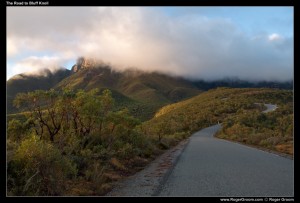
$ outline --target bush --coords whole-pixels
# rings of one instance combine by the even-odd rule
[[[120,146],[119,149],[117,152],[117,156],[122,159],[128,159],[135,156],[135,153],[134,153],[132,145],[128,143],[124,144],[121,148]]]
[[[62,194],[65,189],[66,184],[66,180],[76,175],[77,173],[76,167],[72,164],[70,160],[60,154],[60,151],[51,144],[45,141],[40,140],[37,136],[33,135],[29,138],[24,140],[21,144],[17,150],[15,155],[13,161],[11,161],[8,173],[14,182],[18,182],[18,185],[11,185],[12,188],[8,188],[13,191],[14,195],[58,195]]]
[[[25,131],[25,129],[22,123],[21,122],[21,121],[15,119],[11,119],[13,120],[9,121],[7,129],[8,138],[15,141],[19,141],[22,137],[22,135]]]

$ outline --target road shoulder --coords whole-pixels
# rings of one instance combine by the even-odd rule
[[[157,158],[152,162],[144,169],[136,174],[116,183],[113,190],[105,196],[155,196],[155,195],[164,181],[165,181],[172,170],[182,152],[185,148],[189,141],[188,139],[182,141],[174,147],[168,150]]]

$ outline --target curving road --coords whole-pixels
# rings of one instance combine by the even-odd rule
[[[173,170],[167,178],[164,183],[155,195],[160,196],[268,196],[294,196],[294,179],[293,160],[288,159],[283,157],[243,145],[212,137],[221,127],[221,125],[215,125],[201,130],[190,137],[190,141],[181,155]]]
[[[266,113],[273,111],[277,109],[277,105],[271,104],[264,104],[264,105],[267,109],[261,112]]]

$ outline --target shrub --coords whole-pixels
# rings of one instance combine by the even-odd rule
[[[132,145],[128,143],[124,144],[123,146],[119,147],[119,150],[117,152],[117,156],[122,159],[128,159],[136,155],[134,154],[136,153],[134,153]]]
[[[26,125],[25,127],[21,122],[21,121],[14,119],[13,119],[8,123],[7,130],[8,138],[14,141],[18,141],[23,137],[21,136],[25,133],[26,129]]]
[[[65,189],[66,184],[66,180],[76,175],[77,171],[75,167],[70,160],[60,154],[60,151],[51,144],[45,141],[41,140],[36,136],[32,134],[32,136],[24,140],[21,144],[17,150],[13,160],[10,164],[10,170],[8,170],[8,174],[12,171],[11,177],[19,183],[17,186],[13,185],[10,189],[14,191],[15,195],[58,195],[62,194]]]

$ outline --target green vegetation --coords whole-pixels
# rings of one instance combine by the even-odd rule
[[[254,88],[241,89],[235,88],[217,88],[206,92],[187,100],[165,106],[158,111],[152,119],[142,122],[131,114],[128,109],[120,107],[113,97],[114,92],[105,89],[101,92],[97,89],[85,90],[63,89],[44,91],[40,90],[32,92],[18,94],[14,101],[15,106],[27,113],[10,115],[7,130],[7,147],[8,173],[7,182],[9,195],[103,195],[111,189],[112,183],[138,171],[159,154],[186,138],[194,132],[219,122],[223,124],[223,128],[217,135],[218,137],[279,151],[284,153],[293,154],[293,91],[264,88],[260,89]],[[255,103],[271,103],[279,105],[275,112],[262,113],[265,107]],[[118,95],[123,102],[122,96]]]
[[[8,156],[8,189],[9,195],[102,195],[110,189],[110,183],[118,179],[123,175],[128,175],[141,168],[148,162],[147,158],[152,158],[155,147],[151,139],[142,135],[136,126],[140,124],[139,120],[131,116],[126,108],[115,112],[113,106],[114,102],[110,90],[105,90],[99,95],[98,90],[94,89],[88,92],[81,90],[75,91],[67,89],[58,92],[52,89],[48,91],[39,90],[32,92],[18,94],[14,102],[15,106],[28,112],[24,115],[26,122],[15,119],[9,121],[7,130],[8,136],[7,144]],[[84,183],[84,189],[81,188]]]
[[[7,97],[7,110],[8,114],[16,114],[21,112],[13,106],[13,101],[17,93],[25,93],[37,90],[48,90],[52,88],[58,91],[60,91],[65,88],[76,90],[81,89],[87,91],[97,88],[101,91],[108,88],[111,91],[116,103],[115,108],[118,110],[126,107],[131,114],[143,121],[150,119],[158,109],[165,105],[185,99],[199,94],[202,91],[194,85],[190,81],[179,78],[173,77],[158,73],[148,73],[136,70],[128,70],[121,72],[116,72],[108,64],[94,64],[86,67],[79,63],[77,64],[78,70],[74,72],[64,69],[52,74],[48,69],[44,76],[17,75],[7,81],[7,88],[8,92]],[[85,60],[81,58],[81,62]]]
[[[86,91],[97,88],[101,91],[108,88],[111,91],[116,103],[115,110],[127,108],[131,114],[142,121],[150,120],[157,110],[166,105],[186,99],[197,95],[203,91],[222,86],[235,87],[276,87],[292,89],[292,81],[284,83],[268,82],[253,83],[239,80],[222,80],[209,82],[199,81],[191,81],[178,77],[174,77],[156,72],[144,72],[133,69],[129,69],[124,71],[116,71],[111,68],[109,64],[96,63],[82,57],[77,60],[77,64],[73,66],[72,70],[62,69],[52,74],[49,70],[44,70],[43,75],[29,75],[23,74],[17,75],[7,81],[7,114],[17,114],[21,112],[13,106],[13,101],[17,93],[25,93],[37,90],[48,90],[52,88],[59,91],[65,88],[74,89],[82,89]]]
[[[17,149],[13,159],[8,165],[9,169],[12,173],[9,174],[8,183],[10,187],[10,192],[14,194],[27,195],[58,195],[65,191],[65,184],[67,179],[71,179],[76,176],[77,173],[75,165],[67,157],[62,155],[58,148],[54,147],[51,143],[41,140],[37,135],[32,135],[22,141]]]
[[[266,103],[272,103],[277,104],[279,108],[272,112],[262,114],[260,110],[250,110],[244,109],[240,110],[233,116],[228,117],[224,121],[222,130],[218,132],[217,137],[231,140],[272,150],[287,154],[293,155],[293,100],[291,91],[264,91],[260,93],[254,93],[253,97]]]
[[[217,123],[223,123],[223,129],[217,135],[217,137],[232,140],[265,148],[289,154],[293,154],[293,95],[292,91],[285,90],[248,88],[246,89],[217,88],[206,92],[185,101],[165,106],[158,111],[154,118],[144,123],[142,127],[144,133],[152,136],[156,136],[158,140],[168,145],[168,140],[172,137],[178,137],[178,134],[187,136],[198,130]],[[254,103],[272,103],[278,105],[278,109],[274,112],[264,113],[260,112],[264,109],[264,105],[257,105]]]
[[[24,93],[36,90],[48,90],[53,87],[62,80],[67,77],[71,75],[71,71],[62,68],[53,73],[49,70],[45,68],[40,74],[42,75],[20,74],[15,76],[11,78],[7,81],[7,111],[10,115],[12,113],[16,113],[19,111],[13,105],[13,101],[15,97],[18,93]]]
[[[9,195],[102,195],[111,189],[112,183],[141,169],[150,161],[165,150],[175,145],[196,131],[217,123],[223,123],[223,128],[216,134],[220,138],[227,139],[261,147],[293,155],[293,91],[262,88],[224,88],[210,89],[218,86],[243,87],[258,87],[262,86],[292,88],[292,82],[282,83],[264,82],[256,84],[238,80],[234,81],[228,80],[211,82],[197,81],[191,81],[154,72],[144,72],[132,69],[119,72],[113,70],[108,64],[96,63],[80,57],[71,70],[63,69],[53,73],[46,69],[42,75],[32,75],[20,74],[7,81],[7,190]],[[265,107],[254,103],[270,103],[279,105],[275,112],[262,113]]]
[[[135,70],[127,70],[123,72],[116,72],[112,70],[110,66],[103,64],[100,65],[96,65],[92,67],[81,69],[77,72],[66,78],[57,84],[54,88],[55,89],[59,90],[63,88],[77,89],[81,89],[88,91],[94,88],[110,89],[112,91],[118,107],[124,107],[128,108],[131,114],[143,121],[150,119],[158,109],[165,105],[187,98],[194,96],[202,92],[189,81],[180,78],[172,77],[158,73],[148,73]]]

